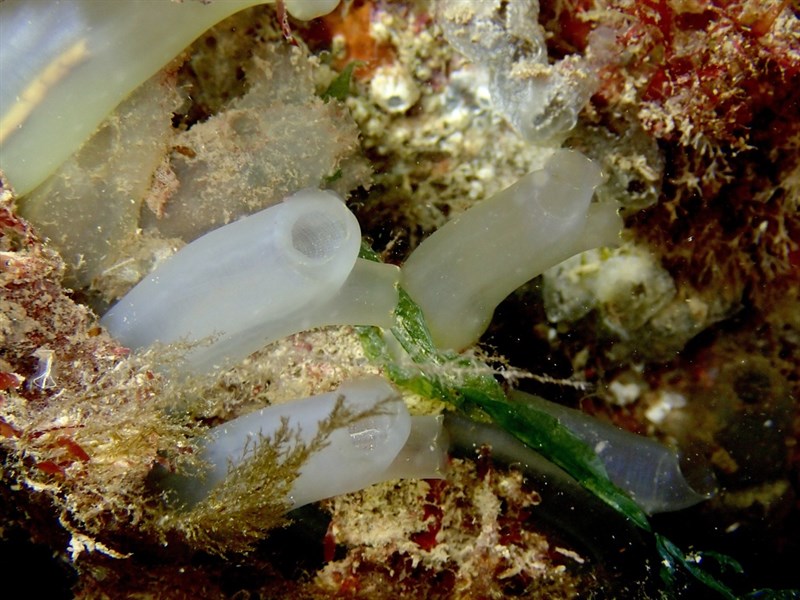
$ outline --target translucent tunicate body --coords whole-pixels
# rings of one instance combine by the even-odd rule
[[[344,382],[336,391],[265,408],[243,416],[211,429],[201,443],[201,459],[210,466],[205,472],[196,476],[166,476],[160,485],[175,492],[177,500],[189,507],[204,499],[215,486],[230,476],[235,477],[238,466],[258,453],[260,441],[273,439],[277,431],[284,426],[298,434],[288,442],[287,453],[298,443],[308,445],[318,433],[320,425],[333,411],[340,398],[344,409],[354,415],[369,414],[331,432],[323,448],[311,454],[302,466],[286,499],[289,509],[298,508],[312,502],[361,489],[384,480],[403,477],[442,478],[445,461],[446,444],[441,434],[441,419],[436,417],[410,417],[402,398],[386,381],[376,375]]]
[[[489,324],[496,306],[511,292],[543,271],[580,252],[596,246],[614,244],[622,227],[614,205],[590,205],[593,190],[602,181],[599,168],[579,152],[560,150],[551,157],[542,170],[530,173],[513,185],[456,217],[423,241],[402,267],[402,283],[414,301],[422,308],[434,340],[441,347],[460,350],[476,342]]]
[[[6,0],[0,3],[0,74],[0,167],[19,195],[23,195],[38,185],[78,148],[92,133],[99,123],[130,93],[170,61],[204,31],[224,18],[247,7],[268,2],[264,0],[227,0],[216,2],[174,2],[167,0],[140,2],[83,0],[53,1]],[[338,4],[338,0],[285,0],[286,9],[297,18],[310,19],[328,13]]]
[[[212,340],[190,351],[187,360],[190,367],[197,369],[245,357],[269,342],[319,324],[313,315],[339,292],[354,269],[360,244],[360,228],[355,218],[335,193],[317,190],[301,190],[277,205],[213,231],[187,245],[144,279],[104,315],[100,323],[125,346],[135,349],[161,342]]]

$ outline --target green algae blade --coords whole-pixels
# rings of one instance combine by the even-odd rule
[[[362,343],[369,357],[383,366],[389,376],[395,383],[419,394],[448,402],[474,417],[477,409],[522,442],[562,468],[586,488],[646,531],[651,531],[647,515],[629,496],[610,481],[603,465],[591,448],[552,416],[531,406],[509,402],[502,387],[477,359],[438,349],[433,342],[421,309],[401,288],[396,313],[396,324],[390,331],[413,364],[424,368],[403,367],[394,360],[382,333],[375,328],[359,328]],[[362,246],[361,257],[371,260],[378,260],[377,254]]]
[[[340,101],[344,101],[350,94],[352,74],[355,69],[363,64],[361,61],[351,61],[344,68],[330,84],[321,96],[325,100],[334,99]]]
[[[668,539],[652,529],[647,515],[629,496],[610,481],[604,467],[592,449],[552,416],[532,406],[509,401],[501,385],[494,379],[486,365],[476,358],[438,349],[433,342],[421,309],[401,287],[391,335],[375,327],[357,327],[365,352],[370,359],[383,367],[387,376],[397,385],[422,396],[445,401],[476,420],[490,420],[567,472],[582,485],[644,531],[652,533],[660,560],[660,575],[666,594],[678,593],[680,576],[685,576],[726,600],[741,598],[767,600],[800,600],[800,591],[760,589],[740,597],[718,577],[699,565],[715,562],[721,572],[743,573],[741,565],[731,557],[717,552],[696,552],[686,553]],[[359,257],[380,262],[380,256],[363,243]],[[402,361],[390,347],[393,342],[399,344],[405,354]]]

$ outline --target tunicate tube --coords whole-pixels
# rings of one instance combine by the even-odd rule
[[[334,192],[307,189],[296,193],[277,205],[213,231],[187,245],[138,284],[103,316],[100,323],[124,345],[135,350],[155,343],[202,342],[188,352],[184,364],[189,370],[199,371],[237,362],[266,344],[296,332],[321,325],[350,323],[389,325],[396,300],[397,268],[377,270],[356,260],[360,245],[360,229],[354,216]]]
[[[649,577],[648,554],[651,550],[651,540],[645,538],[642,531],[629,520],[578,483],[574,478],[501,428],[487,423],[479,423],[455,412],[445,414],[444,427],[451,444],[451,455],[475,460],[486,447],[493,463],[519,471],[525,478],[526,483],[542,498],[532,510],[531,519],[548,522],[578,545],[578,550],[584,550],[597,562],[611,571],[640,582]]]
[[[247,7],[270,2],[263,0],[226,0],[211,2],[76,0],[4,0],[0,5],[0,166],[18,195],[23,195],[37,186],[79,147],[114,108],[135,89],[164,66],[207,29],[226,17]],[[310,19],[329,13],[340,0],[285,0],[287,10],[296,18]]]
[[[530,173],[508,188],[476,205],[446,224],[422,242],[402,267],[402,284],[411,297],[422,309],[434,341],[439,347],[460,350],[474,344],[486,329],[498,304],[519,286],[573,255],[599,245],[616,244],[622,224],[613,204],[590,205],[593,190],[601,181],[600,169],[591,161],[576,151],[558,150],[541,170]]]
[[[370,376],[343,383],[336,391],[262,409],[213,428],[207,433],[203,442],[200,458],[209,465],[208,471],[196,477],[170,475],[161,480],[160,485],[174,492],[178,501],[188,508],[207,497],[213,488],[229,476],[234,476],[237,467],[258,451],[259,441],[273,436],[285,421],[290,430],[299,432],[299,438],[288,443],[308,443],[317,435],[319,423],[330,415],[340,397],[344,399],[344,407],[354,414],[376,411],[376,413],[353,422],[347,427],[334,430],[326,439],[327,445],[310,456],[300,469],[300,473],[293,483],[287,501],[289,510],[333,496],[359,490],[378,482],[403,477],[442,478],[445,464],[446,442],[441,432],[441,417],[410,417],[402,398],[384,379],[378,376]]]
[[[711,498],[715,484],[710,469],[699,482],[701,489],[694,489],[682,474],[678,452],[654,440],[626,431],[607,423],[602,422],[577,410],[571,409],[523,392],[515,391],[511,395],[512,400],[525,403],[555,418],[593,450],[603,464],[611,481],[629,494],[638,505],[649,514],[682,510]]]

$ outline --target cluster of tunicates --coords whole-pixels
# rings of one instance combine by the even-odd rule
[[[422,310],[439,348],[460,350],[477,342],[501,300],[523,283],[580,251],[615,243],[621,224],[613,203],[592,203],[593,190],[602,181],[598,167],[580,153],[559,149],[542,168],[456,218],[423,242],[401,269],[358,259],[361,233],[356,219],[336,193],[313,188],[296,192],[277,204],[199,236],[152,272],[105,314],[101,322],[121,343],[136,350],[157,343],[187,343],[182,366],[189,374],[229,367],[272,341],[315,327],[337,324],[392,326],[399,280]],[[0,34],[15,51],[3,55],[4,86],[0,98],[0,164],[21,195],[33,188],[75,149],[110,110],[207,27],[234,10],[257,2],[247,1],[181,5],[160,1],[142,12],[137,3],[55,2],[48,16],[34,19],[27,3],[9,0],[0,5]],[[327,417],[341,404],[355,418],[327,433],[326,446],[307,459],[286,498],[289,509],[393,477],[441,477],[444,452],[440,419],[410,417],[401,396],[381,377],[345,383],[335,392],[257,411],[211,429],[198,443],[208,471],[165,482],[186,505],[200,502],[244,463],[261,441],[272,439],[282,427],[298,432],[292,443],[310,443]],[[494,105],[528,139],[552,138],[570,129],[594,85],[589,62],[576,56],[549,66],[535,0],[441,3],[440,16],[445,35],[456,48],[490,71]],[[269,125],[246,112],[253,95],[232,107],[224,124],[234,133]],[[337,2],[287,2],[287,8],[303,19],[330,11]],[[584,438],[599,450],[618,443],[605,431]],[[85,114],[72,122],[63,112],[86,100]],[[202,181],[197,164],[185,161],[192,180]],[[661,508],[642,492],[633,492],[644,504]],[[625,471],[619,485],[634,481]],[[120,51],[137,60],[119,60]],[[656,488],[663,480],[661,471],[656,472]],[[156,138],[164,126],[153,123]]]

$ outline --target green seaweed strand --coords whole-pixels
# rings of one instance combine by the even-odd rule
[[[583,486],[643,530],[652,534],[661,562],[660,574],[665,587],[673,592],[678,588],[678,575],[683,572],[727,600],[739,598],[732,589],[699,565],[699,558],[707,558],[740,575],[743,569],[734,558],[713,552],[687,554],[665,537],[652,529],[647,515],[628,494],[611,482],[604,467],[594,451],[555,418],[531,406],[510,402],[499,383],[491,376],[486,374],[486,367],[476,359],[437,349],[432,340],[421,309],[404,290],[400,289],[395,325],[391,329],[391,334],[414,364],[406,365],[392,353],[385,333],[376,327],[357,327],[366,355],[384,368],[386,374],[394,383],[419,395],[444,401],[473,418],[490,420],[567,472]],[[761,589],[748,594],[743,598],[776,599],[800,598],[798,590],[777,590]],[[380,258],[368,245],[362,244],[360,257],[379,262]],[[462,375],[448,375],[448,369]]]

